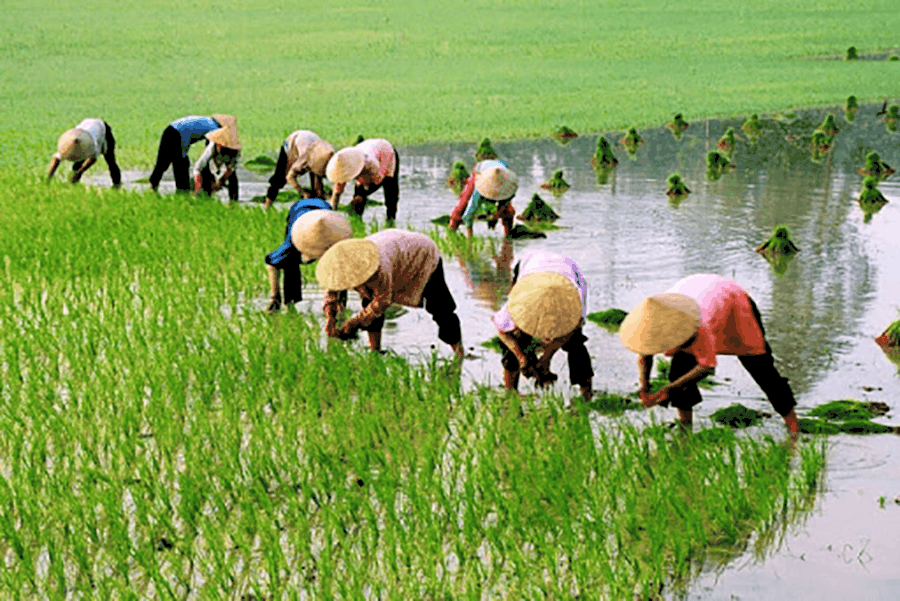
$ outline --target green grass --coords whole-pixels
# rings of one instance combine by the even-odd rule
[[[401,145],[425,141],[504,139],[551,135],[561,122],[582,134],[662,125],[679,111],[691,122],[708,117],[763,113],[810,105],[842,104],[850,93],[868,102],[895,95],[896,66],[886,61],[823,61],[803,58],[842,54],[852,44],[862,53],[895,48],[896,5],[888,0],[817,4],[760,0],[736,7],[719,2],[575,3],[555,0],[496,2],[406,3],[341,1],[313,7],[287,3],[254,1],[221,7],[202,0],[187,2],[38,1],[4,1],[0,24],[4,39],[0,57],[5,118],[0,123],[0,165],[44,168],[60,133],[87,116],[101,116],[114,126],[123,165],[151,166],[161,132],[171,120],[188,114],[231,113],[238,116],[244,156],[274,155],[287,132],[309,127],[339,147],[353,142],[357,134],[385,137]],[[88,32],[72,23],[103,23]]]
[[[91,598],[278,598],[303,591],[312,598],[359,598],[365,594],[394,599],[480,596],[569,598],[575,590],[590,598],[627,598],[657,582],[677,590],[699,566],[727,562],[754,532],[767,541],[808,513],[821,481],[824,444],[801,441],[797,469],[783,441],[700,434],[694,437],[640,430],[619,418],[601,417],[587,410],[616,414],[637,405],[614,393],[598,395],[595,403],[564,410],[561,398],[548,395],[522,412],[522,399],[485,386],[462,391],[457,368],[434,355],[414,364],[393,353],[372,355],[361,342],[323,341],[321,318],[288,312],[266,315],[263,255],[282,236],[284,213],[197,199],[37,182],[27,176],[0,176],[0,211],[9,227],[0,239],[0,267],[9,286],[0,287],[0,467],[0,598]],[[439,244],[454,252],[492,252],[483,240],[447,235]]]

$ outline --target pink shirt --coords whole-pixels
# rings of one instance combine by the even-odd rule
[[[371,298],[371,303],[347,321],[345,325],[356,326],[367,326],[375,319],[383,315],[389,306],[394,303],[414,307],[421,307],[423,302],[422,296],[426,285],[437,267],[440,257],[440,253],[435,243],[427,235],[395,229],[388,229],[368,236],[366,239],[374,243],[379,250],[379,266],[374,276],[365,285],[365,291],[360,291],[360,295]],[[325,306],[336,297],[330,292],[325,295]]]
[[[699,365],[706,367],[716,367],[716,355],[760,355],[766,352],[764,336],[753,312],[749,295],[740,285],[728,278],[711,274],[700,274],[687,277],[679,281],[665,292],[683,294],[697,301],[701,309],[701,321],[695,341],[685,351],[695,356]],[[674,355],[677,349],[672,349],[664,353],[668,356]]]
[[[371,174],[371,180],[374,185],[380,185],[385,177],[389,177],[393,176],[396,166],[396,155],[390,142],[383,139],[366,139],[355,147],[362,150],[365,155],[366,165]]]

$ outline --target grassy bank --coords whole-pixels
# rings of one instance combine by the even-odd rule
[[[429,598],[454,596],[630,598],[632,592],[677,587],[702,566],[726,561],[753,543],[761,554],[811,508],[821,483],[824,445],[804,441],[794,453],[779,440],[736,438],[728,429],[712,429],[686,439],[660,428],[642,432],[621,419],[600,417],[584,408],[563,411],[560,398],[520,414],[520,401],[495,389],[460,390],[458,374],[439,359],[417,367],[394,355],[373,355],[354,345],[321,341],[321,325],[312,317],[288,313],[267,317],[254,303],[264,287],[261,250],[270,247],[283,227],[283,214],[187,198],[38,183],[22,177],[4,177],[0,209],[9,228],[0,240],[3,277],[12,285],[0,288],[0,476],[0,596],[7,598],[293,598],[305,593],[313,598]]]
[[[384,136],[401,145],[424,141],[498,139],[545,136],[563,124],[581,133],[660,125],[678,111],[690,119],[781,110],[794,106],[840,103],[851,93],[863,101],[896,95],[897,62],[803,60],[808,57],[842,56],[852,44],[863,54],[895,46],[896,5],[888,0],[818,4],[761,0],[737,6],[706,0],[688,5],[658,0],[647,2],[452,2],[446,3],[335,2],[312,4],[250,1],[227,7],[207,2],[34,2],[6,1],[0,19],[5,39],[0,55],[4,120],[0,120],[0,165],[43,168],[59,134],[86,116],[102,116],[114,126],[124,164],[145,167],[153,162],[160,133],[171,120],[187,114],[232,113],[239,116],[246,157],[275,152],[286,133],[298,128],[312,128],[337,145],[349,144],[360,132],[368,137]]]

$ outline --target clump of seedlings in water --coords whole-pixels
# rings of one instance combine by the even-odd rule
[[[610,331],[616,332],[627,315],[625,311],[617,308],[613,308],[600,312],[592,312],[587,315],[587,320],[592,322]]]
[[[707,152],[706,161],[706,176],[709,181],[714,182],[730,170],[735,168],[735,166],[726,155],[714,150]]]
[[[511,239],[539,239],[547,237],[545,233],[536,230],[522,224],[516,224],[510,231],[508,237]]]
[[[670,197],[674,197],[678,198],[686,196],[691,192],[686,185],[679,173],[671,173],[667,179],[666,195]]]
[[[591,164],[596,168],[604,168],[615,167],[618,163],[609,142],[603,135],[598,140],[595,152],[591,159]]]
[[[729,157],[732,156],[735,145],[735,133],[733,128],[728,128],[726,131],[718,141],[716,147]]]
[[[690,124],[682,117],[684,116],[680,113],[676,113],[671,121],[666,123],[666,127],[671,131],[675,138],[679,140]]]
[[[456,161],[452,166],[449,174],[446,180],[447,185],[458,194],[462,191],[462,187],[469,176],[469,172],[465,164],[461,161]]]
[[[824,133],[832,139],[836,136],[839,131],[833,114],[829,113],[818,127],[817,130]]]
[[[775,226],[772,236],[756,248],[756,252],[762,254],[769,254],[781,256],[789,256],[796,253],[800,250],[791,239],[790,233],[788,227],[783,225]]]
[[[859,59],[855,46],[850,46],[847,50],[846,56],[846,60],[851,61]]]
[[[887,128],[891,133],[896,133],[898,124],[900,121],[900,106],[896,105],[892,105],[887,108],[887,111],[883,118]]]
[[[881,160],[880,155],[875,151],[870,151],[866,156],[865,161],[865,165],[858,170],[858,174],[867,175],[874,177],[880,181],[886,178],[896,172],[888,164]]]
[[[762,124],[757,113],[753,113],[741,124],[741,130],[745,133],[752,144],[756,143],[761,135],[762,131]]]
[[[857,201],[861,204],[886,204],[888,201],[882,194],[877,187],[878,180],[874,177],[868,175],[863,181],[863,186]]]
[[[475,157],[476,161],[491,160],[499,158],[492,146],[489,138],[485,137],[481,142],[476,150]]]
[[[616,167],[614,165],[610,166],[599,166],[595,168],[596,178],[598,185],[606,185],[609,181],[610,177],[614,172]]]
[[[276,161],[269,157],[264,155],[260,155],[252,159],[246,161],[242,161],[244,167],[250,170],[257,171],[267,171],[276,168]]]
[[[626,150],[630,157],[634,157],[640,147],[645,141],[643,137],[637,132],[636,128],[632,128],[621,138],[620,142]]]
[[[771,417],[771,414],[758,411],[736,403],[728,407],[719,409],[710,415],[711,419],[715,421],[734,428],[745,428],[755,425],[763,418]]]
[[[857,98],[853,95],[850,95],[847,99],[845,107],[845,119],[849,122],[854,122],[855,116],[859,109],[858,102]]]
[[[524,211],[516,217],[519,219],[528,222],[552,222],[558,220],[559,216],[550,205],[545,202],[538,194],[534,194],[530,202]]]
[[[553,192],[559,194],[569,189],[570,185],[563,179],[563,170],[555,170],[551,179],[546,182],[542,183],[539,187]]]
[[[816,157],[828,153],[831,148],[832,137],[818,129],[813,132],[810,145],[810,150]]]
[[[553,135],[558,141],[567,142],[578,137],[578,133],[566,126],[562,125],[554,131]]]
[[[801,431],[808,433],[827,434],[834,434],[839,432],[855,434],[865,434],[898,433],[897,427],[871,422],[873,418],[885,415],[890,410],[889,406],[881,402],[862,402],[851,399],[833,401],[817,406],[810,411],[809,415],[816,419],[807,419],[799,420]]]

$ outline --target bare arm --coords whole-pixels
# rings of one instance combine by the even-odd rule
[[[340,196],[344,191],[347,183],[335,183],[332,189],[331,204],[333,210],[337,210],[339,205]]]
[[[54,156],[51,161],[47,177],[48,180],[52,178],[60,163],[60,159],[56,156]]]
[[[646,407],[652,407],[666,400],[670,391],[700,380],[714,372],[714,368],[703,366],[698,364],[686,373],[674,381],[664,386],[655,394],[646,397],[642,396],[642,404]]]
[[[92,157],[83,162],[82,166],[71,176],[71,182],[76,183],[80,180],[83,174],[97,161],[96,157]]]

